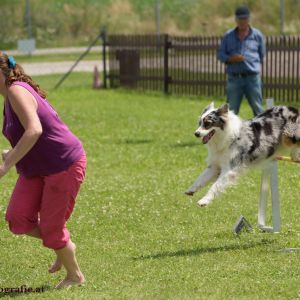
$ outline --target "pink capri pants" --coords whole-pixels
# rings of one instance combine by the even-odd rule
[[[10,230],[15,234],[25,234],[33,230],[34,228],[39,227],[42,240],[44,246],[56,250],[64,248],[70,239],[70,234],[66,227],[66,222],[71,215],[80,186],[84,179],[86,168],[86,158],[85,155],[70,166],[67,170],[47,176],[40,176],[28,178],[20,175],[18,179],[10,200],[6,213],[6,219],[8,222]]]

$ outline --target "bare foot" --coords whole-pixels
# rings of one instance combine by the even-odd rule
[[[54,273],[60,270],[62,266],[62,265],[61,261],[57,258],[55,262],[53,264],[48,270],[49,273]]]
[[[53,264],[48,270],[49,273],[54,273],[60,270],[62,266],[62,263],[58,257]],[[70,242],[75,252],[76,248],[76,245],[72,242]]]
[[[72,286],[76,285],[79,286],[83,285],[85,281],[85,279],[82,273],[76,278],[68,278],[68,276],[58,284],[55,288],[56,289],[64,289],[64,288],[68,289]]]

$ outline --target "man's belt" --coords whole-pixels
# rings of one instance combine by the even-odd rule
[[[232,75],[234,77],[245,77],[257,75],[259,73],[251,72],[242,72],[240,73],[230,73],[230,75]]]

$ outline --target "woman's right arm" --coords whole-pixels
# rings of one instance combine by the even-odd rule
[[[16,85],[8,88],[8,97],[12,108],[18,117],[18,118],[24,129],[24,133],[14,148],[9,151],[6,156],[3,165],[0,166],[0,177],[4,176],[10,168],[16,164],[19,161],[27,154],[37,141],[42,133],[42,126],[39,119],[37,112],[37,103],[35,99],[30,92],[20,86]]]

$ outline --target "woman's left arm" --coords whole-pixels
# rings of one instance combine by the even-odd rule
[[[8,97],[12,108],[16,114],[18,118],[24,129],[24,133],[14,148],[6,155],[4,163],[0,167],[0,177],[4,176],[12,166],[13,166],[27,154],[37,141],[42,133],[42,126],[39,118],[37,112],[38,105],[36,100],[31,93],[22,87],[16,85],[8,88]]]

